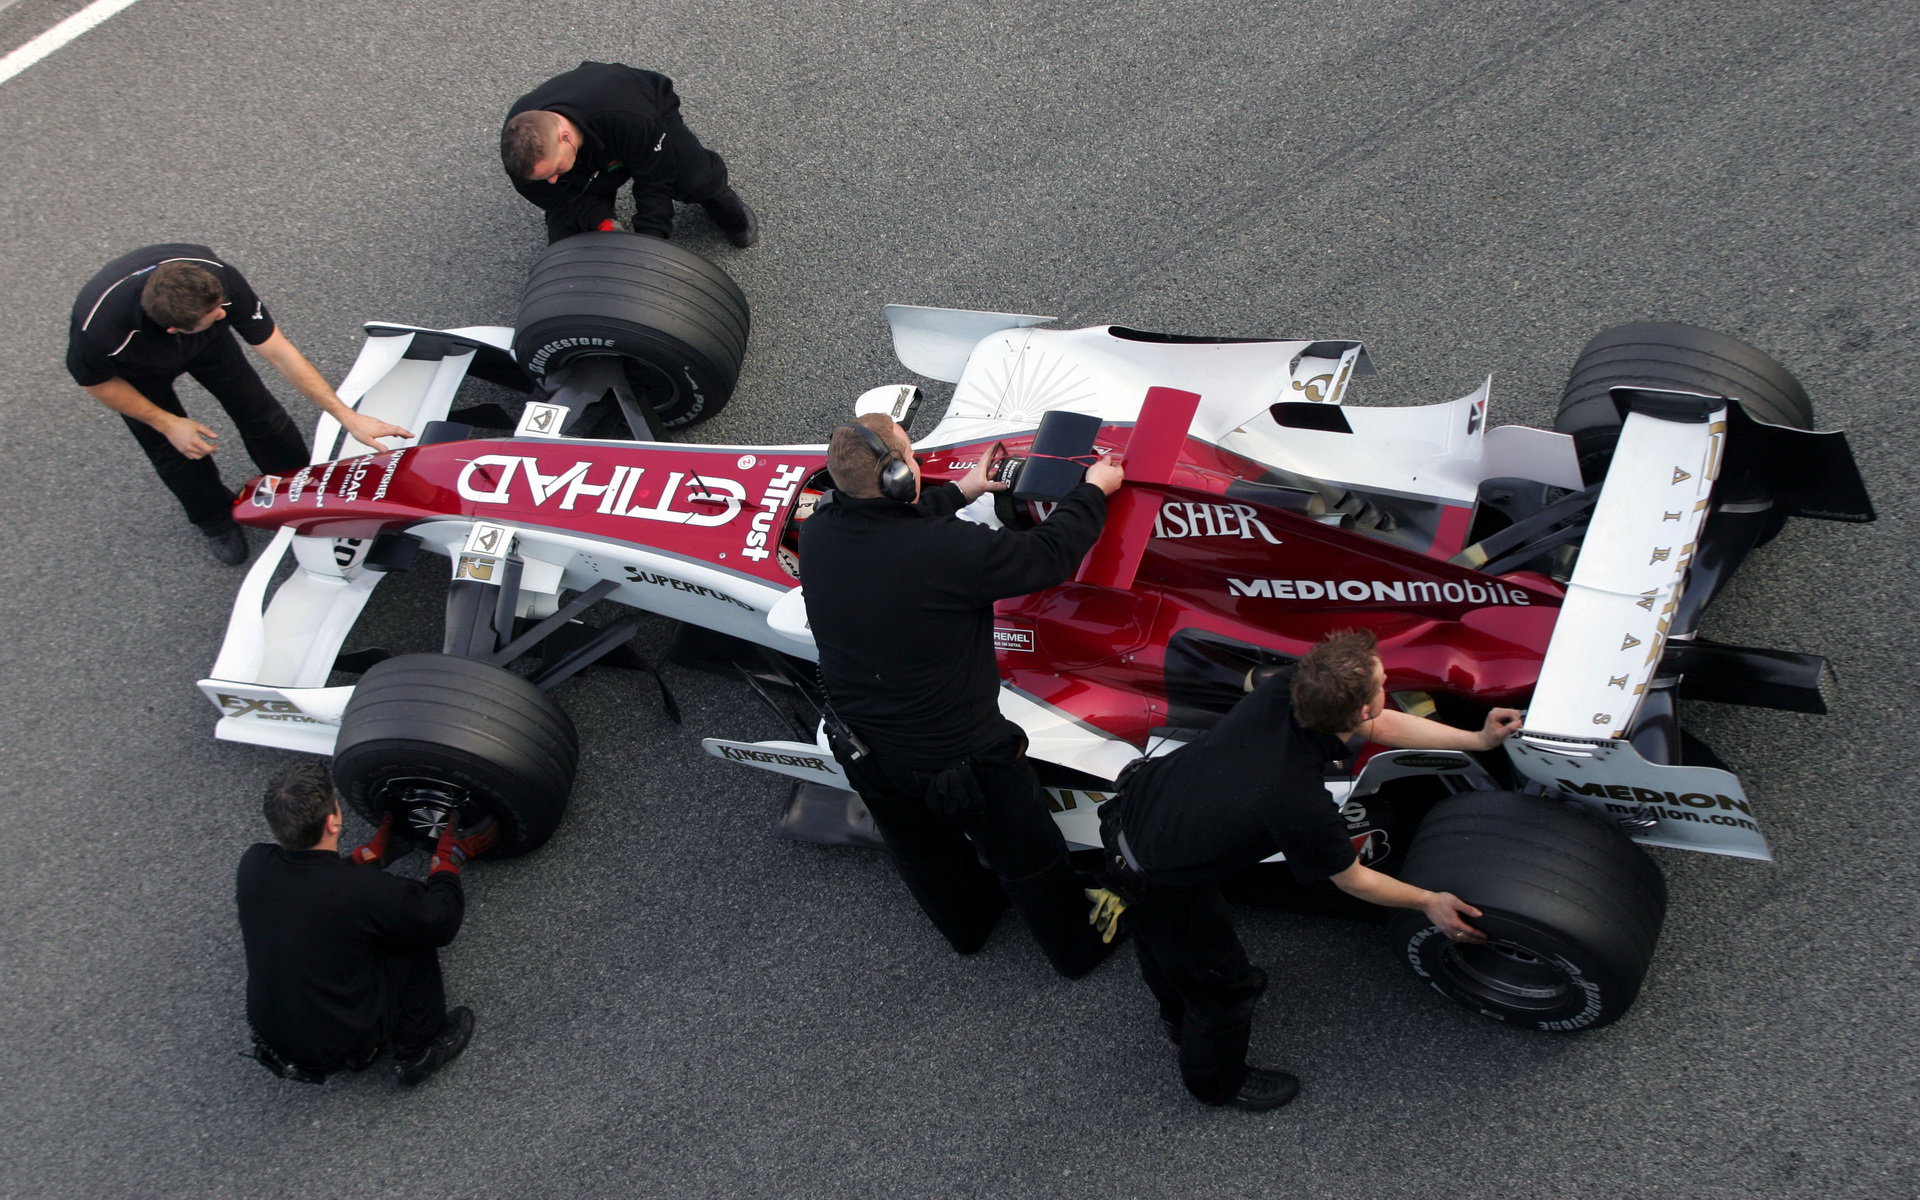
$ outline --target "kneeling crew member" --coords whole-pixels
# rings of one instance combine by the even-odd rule
[[[514,101],[500,137],[501,158],[514,187],[526,199],[545,211],[549,244],[582,232],[613,230],[618,189],[631,181],[634,201],[633,232],[665,239],[673,230],[674,202],[699,204],[735,247],[753,246],[759,237],[756,217],[729,184],[725,160],[703,146],[680,117],[680,101],[668,76],[628,66],[586,61]]]
[[[986,457],[959,483],[942,483],[921,493],[919,468],[904,430],[885,416],[869,415],[834,432],[828,460],[836,491],[802,527],[800,563],[807,612],[831,709],[860,745],[836,738],[835,754],[865,800],[907,889],[958,953],[971,953],[983,946],[1009,896],[1058,972],[1072,978],[1091,970],[1109,950],[1088,925],[1088,903],[1024,752],[1025,735],[998,711],[1000,679],[992,638],[993,602],[1055,585],[1070,577],[1103,528],[1107,497],[1120,485],[1123,470],[1111,457],[1094,465],[1044,522],[1027,531],[997,530],[954,515],[983,492],[1005,486],[988,482]]]
[[[257,1059],[280,1076],[317,1084],[341,1069],[362,1070],[391,1048],[396,1078],[411,1087],[460,1055],[471,1036],[475,1019],[468,1008],[447,1009],[437,949],[453,942],[465,914],[460,864],[491,844],[492,829],[462,842],[451,820],[436,847],[425,884],[384,873],[390,816],[370,844],[347,859],[337,851],[344,818],[323,762],[308,758],[285,771],[265,793],[263,809],[277,844],[258,843],[247,849],[238,868],[236,897],[248,968],[247,1009]]]
[[[1356,735],[1391,748],[1490,750],[1520,725],[1516,710],[1494,708],[1479,731],[1466,731],[1386,707],[1385,676],[1372,633],[1348,631],[1327,637],[1294,665],[1259,684],[1201,739],[1164,757],[1145,760],[1122,779],[1121,791],[1100,809],[1111,887],[1126,896],[1139,964],[1169,1038],[1177,1045],[1183,1083],[1203,1103],[1257,1110],[1276,1108],[1295,1098],[1300,1082],[1292,1074],[1249,1066],[1246,1060],[1254,1005],[1267,986],[1266,973],[1248,962],[1217,882],[1279,852],[1301,885],[1328,880],[1355,897],[1389,907],[1419,909],[1451,939],[1485,941],[1465,920],[1482,914],[1453,895],[1414,887],[1360,864],[1342,818],[1322,782],[1325,766],[1348,755],[1345,740]]]
[[[125,419],[126,425],[220,562],[233,566],[245,561],[248,544],[231,515],[232,496],[211,457],[217,449],[215,431],[189,418],[174,391],[174,382],[185,373],[203,386],[232,418],[255,465],[265,473],[290,474],[307,465],[310,453],[300,432],[234,342],[236,332],[292,385],[364,446],[384,451],[383,437],[412,437],[409,431],[352,410],[281,331],[241,272],[198,244],[163,244],[136,249],[108,263],[80,291],[71,313],[66,367],[85,391]]]

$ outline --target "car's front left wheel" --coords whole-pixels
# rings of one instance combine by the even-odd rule
[[[384,660],[367,670],[345,710],[333,760],[335,782],[349,805],[371,823],[393,813],[396,831],[417,842],[433,842],[450,815],[457,814],[461,831],[474,832],[493,821],[499,829],[489,856],[504,858],[526,853],[544,844],[558,827],[578,765],[578,739],[573,724],[550,695],[513,672],[470,659],[444,654],[409,654]]]

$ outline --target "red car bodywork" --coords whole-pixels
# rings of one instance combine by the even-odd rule
[[[995,629],[1003,676],[1014,688],[1136,746],[1169,720],[1166,650],[1178,634],[1204,633],[1291,657],[1330,631],[1359,626],[1378,635],[1391,690],[1450,694],[1483,706],[1522,703],[1534,683],[1557,615],[1561,591],[1549,578],[1525,571],[1495,578],[1446,560],[1464,544],[1470,512],[1463,506],[1442,506],[1431,542],[1420,549],[1330,525],[1293,511],[1227,493],[1231,484],[1261,478],[1264,468],[1192,438],[1180,438],[1176,449],[1128,450],[1129,482],[1114,499],[1104,536],[1075,581],[999,604]],[[323,464],[286,478],[264,477],[235,515],[249,525],[334,537],[369,537],[442,516],[557,530],[605,544],[604,572],[615,571],[622,544],[687,559],[785,590],[795,584],[778,548],[797,546],[798,497],[827,484],[821,448],[750,448],[607,441],[515,439],[445,442]],[[927,481],[961,478],[994,444],[973,443],[928,450],[919,457]],[[1130,447],[1137,429],[1113,424],[1101,429],[1095,452]],[[1031,447],[1031,437],[1004,440],[1004,452],[1020,457]]]

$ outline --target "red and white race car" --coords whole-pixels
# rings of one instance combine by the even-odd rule
[[[1873,512],[1843,434],[1815,433],[1804,389],[1756,348],[1693,326],[1642,323],[1601,332],[1577,361],[1554,432],[1488,423],[1489,387],[1427,407],[1344,404],[1352,379],[1372,368],[1355,340],[1194,338],[1110,327],[1052,330],[1044,317],[889,305],[895,351],[908,370],[955,386],[942,421],[915,441],[927,479],[959,478],[985,454],[1005,454],[1017,473],[1043,423],[1078,420],[1092,432],[1089,453],[1123,452],[1127,474],[1102,537],[1072,582],[998,606],[1002,712],[1023,727],[1064,833],[1078,847],[1097,844],[1093,808],[1134,758],[1175,748],[1231,706],[1251,668],[1288,661],[1329,631],[1359,626],[1376,632],[1394,703],[1475,728],[1492,705],[1524,707],[1525,727],[1493,755],[1367,748],[1330,790],[1367,862],[1480,906],[1490,945],[1451,945],[1413,912],[1396,918],[1396,951],[1442,992],[1491,1016],[1542,1029],[1585,1029],[1618,1019],[1639,991],[1665,911],[1662,875],[1636,843],[1767,859],[1756,810],[1737,778],[1679,724],[1682,697],[1821,712],[1822,659],[1718,644],[1700,635],[1701,614],[1736,567],[1790,515],[1864,522]],[[237,520],[277,534],[240,589],[219,661],[200,687],[220,711],[219,737],[333,756],[342,793],[369,819],[391,811],[425,838],[452,812],[500,823],[499,855],[533,850],[556,828],[577,762],[577,735],[548,690],[630,638],[637,616],[593,627],[578,618],[601,600],[664,615],[744,644],[754,686],[776,679],[808,695],[813,648],[799,594],[798,529],[826,484],[824,446],[716,446],[657,441],[658,427],[700,420],[728,398],[745,344],[746,303],[717,269],[669,242],[596,233],[553,246],[536,268],[518,326],[438,330],[376,324],[339,394],[362,410],[424,432],[415,446],[336,458],[329,420],[308,470],[256,480],[236,504]],[[343,651],[374,586],[424,547],[452,565],[444,652],[370,660]],[[802,723],[788,741],[707,740],[715,756],[796,778],[795,827],[859,815],[820,731]],[[444,421],[469,373],[540,384],[511,437],[484,438]],[[1014,494],[982,497],[965,514],[987,524],[1033,521],[1046,503],[1016,476]],[[870,390],[854,407],[911,420],[917,387]],[[618,406],[640,440],[581,437],[594,412]]]

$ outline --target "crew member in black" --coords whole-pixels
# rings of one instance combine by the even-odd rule
[[[615,194],[630,181],[633,186],[633,232],[665,239],[672,232],[674,201],[699,204],[736,247],[747,248],[759,239],[756,216],[729,185],[726,165],[720,156],[704,147],[683,121],[672,81],[662,74],[623,65],[587,62],[550,80],[514,102],[501,133],[501,158],[516,191],[546,212],[549,243],[583,232],[615,229]]]
[[[343,426],[361,445],[381,451],[385,437],[411,437],[409,431],[351,410],[277,326],[242,273],[199,244],[161,244],[134,250],[108,263],[81,290],[72,311],[67,359],[68,372],[88,393],[119,414],[219,560],[233,566],[246,560],[246,540],[230,514],[233,498],[211,457],[217,448],[217,433],[188,417],[173,387],[180,374],[189,374],[217,400],[234,421],[256,466],[265,473],[290,473],[308,464],[306,441],[234,342],[236,331],[294,387]]]
[[[1096,464],[1044,522],[1025,532],[992,529],[953,515],[993,485],[984,460],[958,484],[944,483],[920,493],[920,473],[904,430],[882,415],[836,430],[828,454],[836,491],[802,527],[800,562],[806,608],[830,705],[865,750],[837,744],[835,754],[865,800],[907,889],[958,953],[971,953],[983,945],[1009,896],[1056,969],[1071,978],[1093,969],[1109,949],[1088,926],[1088,903],[1024,752],[1024,734],[998,711],[999,676],[991,633],[994,601],[1056,585],[1070,576],[1097,537],[1123,470],[1111,457]]]
[[[466,1007],[447,1010],[437,952],[458,933],[465,912],[460,864],[491,844],[492,828],[462,841],[452,821],[441,834],[424,884],[383,872],[392,820],[383,823],[374,840],[347,860],[337,852],[343,817],[323,763],[308,758],[286,770],[266,792],[262,807],[277,844],[257,843],[246,851],[237,870],[236,898],[248,969],[247,1008],[257,1059],[281,1076],[315,1084],[341,1069],[362,1070],[390,1047],[398,1080],[415,1085],[462,1053],[473,1031],[474,1017]]]
[[[1348,893],[1383,906],[1421,909],[1449,938],[1485,941],[1465,920],[1481,913],[1453,895],[1415,887],[1363,866],[1322,781],[1325,766],[1348,755],[1344,740],[1355,735],[1388,747],[1472,750],[1491,749],[1520,724],[1517,711],[1494,708],[1480,731],[1462,730],[1386,707],[1384,674],[1371,633],[1346,631],[1320,642],[1289,671],[1278,672],[1259,684],[1201,739],[1164,757],[1142,761],[1122,777],[1120,793],[1099,809],[1112,887],[1127,897],[1137,956],[1169,1037],[1178,1046],[1181,1074],[1190,1093],[1207,1104],[1258,1110],[1280,1107],[1296,1096],[1300,1082],[1291,1074],[1247,1065],[1253,1007],[1267,986],[1267,974],[1249,963],[1216,882],[1280,852],[1295,879],[1304,885],[1329,880]]]

